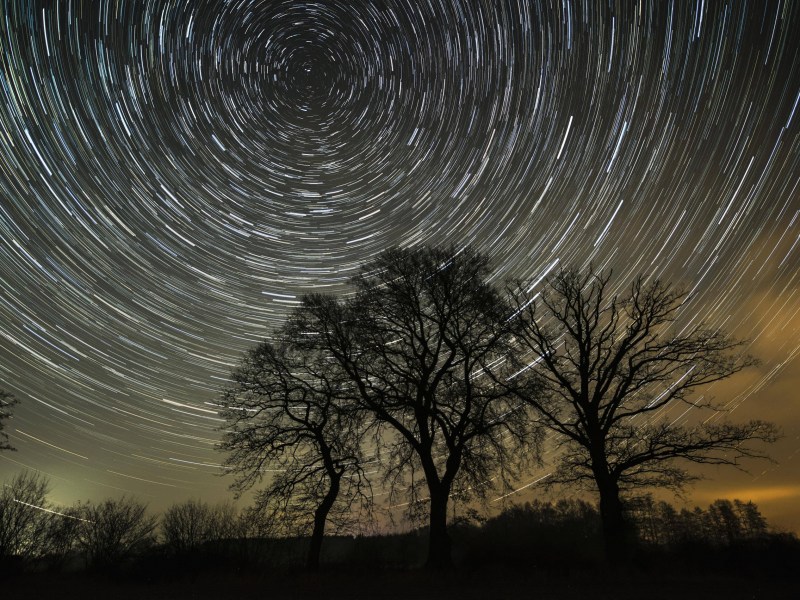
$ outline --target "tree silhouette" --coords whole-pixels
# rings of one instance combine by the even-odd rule
[[[652,485],[679,488],[695,479],[678,461],[735,466],[742,457],[765,457],[747,442],[776,440],[776,426],[758,420],[742,424],[703,422],[697,425],[686,424],[683,416],[692,409],[722,410],[718,404],[694,393],[697,388],[726,378],[754,363],[752,358],[739,356],[741,344],[719,330],[711,330],[700,324],[677,327],[676,319],[688,296],[659,281],[647,284],[639,276],[624,294],[611,294],[610,274],[591,270],[562,270],[548,279],[541,295],[530,288],[518,295],[515,322],[517,342],[529,354],[520,366],[524,371],[518,377],[534,380],[546,390],[546,394],[522,394],[540,415],[542,423],[556,434],[562,451],[559,467],[550,480],[554,483],[591,484],[598,490],[606,548],[611,560],[624,551],[630,528],[624,516],[621,492]],[[678,404],[683,407],[678,415],[667,411]]]
[[[0,450],[15,450],[8,442],[8,435],[3,432],[3,421],[11,417],[10,409],[19,402],[12,394],[3,390],[0,390]]]
[[[26,558],[39,554],[47,531],[47,513],[42,510],[47,506],[47,496],[49,488],[49,480],[38,473],[23,471],[12,478],[9,483],[4,483],[0,489],[0,563],[14,556]]]
[[[757,506],[751,501],[745,503],[735,498],[734,503],[735,508],[738,513],[742,528],[743,536],[747,539],[754,539],[763,538],[768,533],[766,520],[761,514]]]
[[[191,554],[196,553],[202,549],[204,545],[213,542],[219,542],[239,535],[238,516],[232,504],[221,504],[214,506],[195,500],[189,500],[182,503],[175,503],[164,512],[161,522],[161,529],[165,546],[175,554]]]
[[[332,516],[345,518],[357,503],[362,509],[368,509],[371,497],[371,489],[362,469],[360,413],[354,410],[352,389],[339,370],[320,351],[298,344],[291,331],[283,330],[279,344],[264,342],[248,352],[241,365],[231,376],[232,382],[220,401],[221,415],[227,422],[221,449],[229,453],[224,465],[237,476],[232,488],[239,494],[261,481],[266,472],[272,476],[268,486],[257,493],[255,512],[278,533],[303,533],[309,523],[308,515],[313,515],[310,547],[307,556],[307,568],[318,569],[323,538],[327,521]]]
[[[78,531],[82,521],[74,507],[66,507],[50,506],[51,512],[45,513],[46,521],[46,527],[41,554],[46,560],[46,564],[49,569],[57,570],[63,567],[76,547]]]
[[[479,495],[485,493],[494,478],[504,479],[525,453],[513,451],[530,434],[524,408],[508,389],[494,384],[487,372],[506,367],[503,358],[510,347],[509,306],[489,282],[488,258],[470,249],[424,247],[416,249],[389,249],[364,266],[354,279],[355,295],[345,302],[322,294],[306,297],[300,310],[294,315],[292,328],[304,334],[305,344],[329,355],[348,378],[368,419],[374,424],[386,480],[393,492],[407,490],[411,506],[419,506],[421,490],[427,490],[429,537],[427,566],[438,569],[451,565],[450,539],[447,530],[447,505],[455,486]]]
[[[147,514],[147,505],[130,498],[123,497],[119,499],[109,499],[99,503],[88,502],[68,510],[65,514],[79,521],[75,533],[77,546],[83,551],[87,565],[96,568],[115,568],[120,566],[124,561],[141,553],[155,543],[156,516]]]

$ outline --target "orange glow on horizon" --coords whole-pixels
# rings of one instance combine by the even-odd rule
[[[715,491],[709,491],[696,494],[699,499],[711,501],[721,498],[736,499],[746,502],[751,501],[757,504],[770,501],[783,500],[790,498],[796,498],[800,499],[800,485],[783,485],[779,486],[736,488],[722,489]]]

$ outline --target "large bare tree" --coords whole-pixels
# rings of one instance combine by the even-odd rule
[[[334,519],[339,526],[357,507],[362,514],[370,508],[371,488],[362,468],[361,443],[363,434],[360,415],[354,408],[352,387],[325,355],[312,348],[299,346],[293,333],[287,329],[279,332],[277,343],[264,342],[248,352],[239,368],[231,376],[232,382],[220,400],[221,415],[227,421],[221,449],[229,453],[224,465],[237,476],[232,488],[239,494],[259,482],[268,474],[268,485],[257,493],[255,511],[272,528],[270,533],[285,534],[305,533],[311,524],[311,539],[306,562],[309,569],[318,569],[324,533],[328,519]]]
[[[765,456],[752,442],[775,440],[776,426],[760,421],[737,424],[707,418],[722,410],[720,405],[697,392],[697,388],[725,379],[754,363],[753,359],[743,354],[742,344],[718,329],[711,329],[695,321],[679,326],[678,318],[688,296],[659,280],[648,284],[639,276],[622,294],[612,294],[611,274],[589,270],[561,270],[547,280],[542,291],[523,286],[517,297],[515,324],[517,342],[526,353],[518,379],[528,379],[545,388],[545,393],[522,394],[540,416],[541,423],[554,432],[561,449],[560,462],[551,479],[552,483],[591,484],[598,490],[605,542],[610,559],[625,551],[628,532],[621,495],[628,490],[651,486],[679,488],[696,478],[685,468],[687,463],[737,465],[742,458]],[[701,421],[691,409],[714,410]]]
[[[441,569],[451,564],[451,546],[447,528],[447,504],[455,488],[480,495],[513,472],[513,465],[527,453],[516,451],[523,439],[531,440],[524,405],[506,388],[495,384],[487,372],[504,368],[510,340],[508,304],[489,281],[490,272],[488,258],[471,249],[423,247],[412,249],[391,248],[366,265],[354,279],[355,294],[347,302],[321,295],[305,297],[302,308],[293,316],[293,328],[304,333],[307,344],[327,353],[351,382],[363,410],[375,427],[384,471],[392,492],[405,491],[411,506],[429,503],[429,542],[427,566]]]

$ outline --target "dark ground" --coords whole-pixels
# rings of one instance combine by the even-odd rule
[[[442,599],[453,598],[468,600],[534,599],[539,600],[672,600],[714,599],[737,600],[800,600],[800,579],[773,579],[712,575],[701,576],[687,575],[660,576],[608,574],[551,577],[501,568],[433,574],[421,570],[377,572],[349,572],[325,571],[315,574],[288,571],[258,574],[210,573],[181,576],[155,582],[137,580],[129,575],[121,578],[83,574],[23,574],[6,579],[0,588],[3,600],[80,599],[144,600],[149,599],[273,599],[277,600],[322,599]]]

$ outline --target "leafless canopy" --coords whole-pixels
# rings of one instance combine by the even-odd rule
[[[352,524],[354,514],[368,515],[371,504],[371,487],[364,473],[361,445],[362,429],[360,414],[354,409],[352,390],[335,366],[324,354],[299,345],[296,337],[303,333],[287,327],[280,331],[276,343],[264,342],[248,352],[240,366],[231,376],[232,382],[220,400],[221,416],[227,421],[221,449],[228,453],[224,466],[237,477],[231,488],[240,493],[266,478],[267,486],[257,492],[255,509],[252,516],[264,525],[263,534],[298,534],[311,532],[316,556],[308,565],[315,568],[326,521],[331,521],[340,530]]]
[[[114,500],[110,499],[99,503],[88,502],[69,511],[70,515],[79,521],[75,534],[77,546],[83,550],[87,562],[90,566],[103,568],[117,566],[122,562],[140,553],[155,543],[155,530],[157,523],[157,517],[147,513],[147,505],[131,498],[124,497]]]
[[[239,518],[233,505],[228,503],[215,505],[210,505],[204,502],[196,500],[189,500],[184,502],[174,504],[163,513],[161,524],[161,529],[165,546],[173,552],[178,553],[189,553],[201,550],[204,545],[213,542],[217,542],[232,538],[238,537],[240,533]]]
[[[46,514],[40,508],[46,506],[49,483],[45,477],[35,472],[22,471],[8,482],[0,484],[0,561],[14,555],[29,556],[37,554],[47,531],[47,523]]]
[[[504,355],[509,350],[510,330],[507,324],[510,307],[489,282],[488,258],[470,249],[428,248],[388,250],[364,267],[354,280],[356,294],[347,302],[320,295],[305,297],[303,310],[295,321],[295,327],[306,333],[306,343],[328,354],[352,384],[360,406],[374,425],[380,441],[382,464],[391,490],[408,492],[412,507],[423,489],[427,491],[430,510],[431,542],[429,566],[449,563],[449,547],[444,529],[447,500],[455,487],[481,494],[511,471],[518,459],[529,454],[513,451],[522,441],[530,442],[524,405],[507,389],[494,383],[488,372],[505,368]]]
[[[698,394],[697,389],[726,378],[755,363],[754,359],[743,354],[742,344],[721,331],[698,324],[678,327],[677,318],[687,295],[660,281],[645,283],[641,277],[634,280],[625,294],[610,295],[610,273],[564,269],[550,278],[541,294],[532,289],[517,295],[516,337],[533,364],[519,376],[535,380],[547,393],[526,396],[546,426],[558,435],[563,451],[561,466],[551,481],[568,483],[595,482],[600,478],[611,478],[619,487],[654,486],[681,487],[694,478],[676,459],[698,463],[738,465],[741,458],[765,456],[752,442],[775,440],[776,427],[758,420],[743,424],[701,422],[695,425],[683,424],[680,417],[694,409],[722,410],[720,406]],[[670,410],[678,405],[685,407],[678,412]]]

